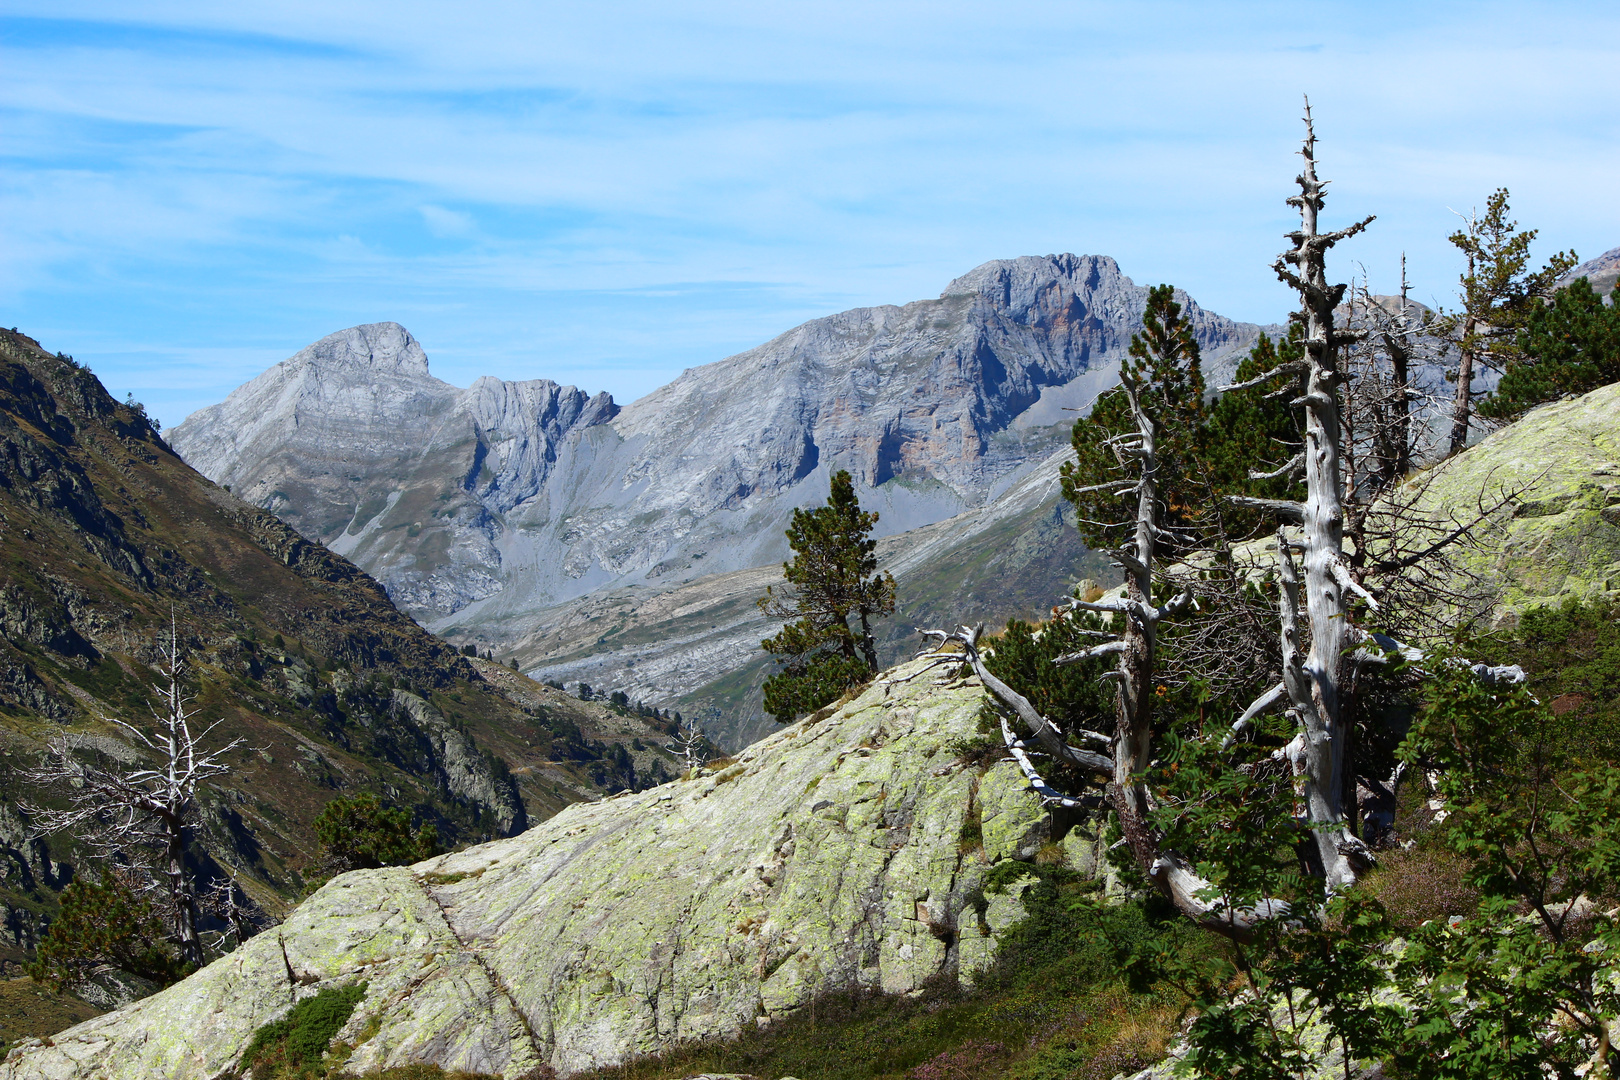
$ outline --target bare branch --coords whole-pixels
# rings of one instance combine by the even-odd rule
[[[1296,454],[1283,465],[1271,471],[1250,471],[1248,475],[1250,480],[1260,480],[1273,479],[1294,474],[1303,468],[1304,462],[1304,452],[1302,451]]]
[[[1127,651],[1128,645],[1124,640],[1116,640],[1097,645],[1080,651],[1060,655],[1052,662],[1057,666],[1065,666],[1106,655],[1121,653]]]
[[[1255,700],[1232,726],[1230,732],[1223,741],[1221,747],[1223,751],[1229,749],[1234,742],[1248,727],[1254,718],[1261,714],[1286,696],[1287,688],[1285,683],[1279,682]]]
[[[1223,394],[1246,389],[1265,384],[1281,375],[1299,375],[1308,370],[1308,364],[1304,361],[1291,361],[1279,365],[1253,378],[1240,382],[1224,385],[1216,388],[1217,392]]]
[[[1227,495],[1226,500],[1234,505],[1250,509],[1267,510],[1297,522],[1304,519],[1304,505],[1293,501],[1258,498],[1238,495]]]
[[[1101,796],[1077,797],[1066,795],[1050,787],[1036,769],[1026,751],[1024,743],[1016,738],[1003,715],[1000,719],[1000,727],[1006,748],[1025,776],[1030,788],[1047,804],[1071,808],[1096,807],[1102,804]]]

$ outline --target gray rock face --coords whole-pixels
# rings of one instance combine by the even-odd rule
[[[758,686],[774,667],[759,644],[780,627],[754,604],[782,576],[779,563],[664,585],[632,585],[600,590],[589,597],[512,617],[517,626],[539,624],[532,634],[511,634],[514,650],[528,661],[534,677],[572,684],[583,681],[605,693],[622,690],[634,700],[655,701],[701,719],[707,735],[725,749],[738,749],[777,727],[760,709]],[[878,564],[896,577],[898,602],[894,616],[877,624],[880,663],[912,655],[919,643],[913,628],[981,622],[997,629],[1008,617],[1037,618],[1066,593],[1066,585],[1086,573],[1088,552],[1061,510],[1060,466],[1073,455],[1067,448],[1019,471],[1017,479],[984,505],[877,541]],[[507,627],[487,622],[479,630],[501,640]],[[1105,561],[1088,569],[1103,573]]]
[[[1563,278],[1561,283],[1566,283],[1582,277],[1587,277],[1593,289],[1601,295],[1612,293],[1620,276],[1620,246],[1581,264],[1573,269]]]
[[[1009,761],[982,772],[959,762],[952,744],[974,733],[983,691],[974,680],[941,687],[916,664],[868,690],[835,712],[776,733],[722,767],[640,793],[573,807],[515,837],[402,868],[349,873],[331,881],[280,925],[163,992],[54,1036],[20,1045],[0,1066],[0,1080],[208,1080],[234,1068],[253,1032],[320,988],[365,981],[367,993],[338,1039],[355,1047],[346,1067],[354,1072],[418,1062],[512,1077],[546,1064],[561,1074],[608,1066],[688,1040],[730,1035],[803,1009],[819,994],[856,986],[906,994],[941,976],[970,982],[995,956],[999,934],[1022,918],[1025,875],[986,896],[985,873],[998,859],[1026,857],[1048,839],[1049,816]],[[964,844],[964,824],[982,814],[984,846]]]
[[[572,429],[603,423],[617,411],[610,399],[544,380],[507,383],[485,377],[463,391],[432,377],[422,347],[397,323],[358,326],[323,338],[234,392],[224,402],[200,411],[170,432],[170,442],[195,468],[241,497],[273,510],[311,539],[318,539],[374,574],[400,606],[424,619],[448,613],[502,588],[499,515],[533,498],[545,487],[562,441]]]
[[[381,581],[398,604],[436,630],[465,633],[501,649],[536,633],[543,610],[607,588],[665,587],[707,575],[773,564],[787,554],[782,529],[793,508],[823,499],[832,470],[847,467],[857,478],[863,505],[881,511],[880,532],[892,535],[981,506],[1054,451],[1078,408],[1112,383],[1147,296],[1107,257],[1060,255],[990,262],[951,283],[937,300],[854,310],[807,323],[753,350],[692,370],[621,411],[610,399],[546,381],[507,383],[485,378],[463,392],[431,377],[419,345],[394,323],[363,326],[321,340],[172,430],[170,443],[196,468],[358,563]],[[1230,369],[1260,329],[1212,315],[1183,296],[1212,370]]]

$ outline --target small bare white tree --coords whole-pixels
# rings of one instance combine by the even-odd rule
[[[707,762],[710,756],[710,746],[700,724],[695,721],[683,721],[671,742],[665,745],[665,749],[672,753],[683,765],[683,775],[690,776]]]
[[[163,683],[153,685],[160,704],[153,710],[157,729],[151,734],[120,718],[104,718],[155,759],[153,767],[123,769],[85,762],[74,753],[74,741],[62,734],[50,740],[44,761],[29,773],[29,780],[65,798],[66,808],[28,807],[40,833],[72,832],[105,857],[142,866],[146,890],[164,893],[175,944],[184,960],[199,967],[206,958],[199,931],[199,900],[196,884],[185,862],[196,815],[198,789],[208,780],[230,772],[225,756],[245,743],[241,738],[209,752],[202,745],[220,721],[194,733],[191,722],[197,713],[180,685],[183,664],[172,618],[170,639],[164,652]]]

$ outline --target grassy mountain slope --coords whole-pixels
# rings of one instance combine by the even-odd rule
[[[310,821],[337,794],[371,789],[435,826],[452,845],[502,835],[630,781],[627,762],[643,777],[668,755],[653,749],[663,738],[647,720],[570,698],[496,665],[464,657],[396,610],[378,584],[351,564],[201,477],[173,454],[137,405],[116,403],[89,371],[16,332],[0,333],[0,896],[9,944],[24,949],[36,938],[77,855],[70,839],[33,840],[18,802],[42,797],[21,775],[53,734],[68,733],[84,752],[133,763],[141,757],[104,717],[148,722],[161,645],[173,621],[188,668],[184,681],[205,722],[221,721],[210,741],[247,740],[230,758],[233,769],[204,799],[199,870],[206,876],[229,872],[268,912],[283,909],[320,867]]]
[[[623,690],[703,719],[706,730],[728,748],[739,748],[775,729],[775,722],[761,712],[761,686],[774,666],[758,645],[779,626],[760,612],[754,602],[782,578],[779,563],[700,578],[663,590],[641,586],[622,587],[550,609],[543,629],[518,641],[514,654],[525,669],[544,678]],[[1065,451],[1047,457],[987,506],[877,541],[879,567],[897,580],[897,612],[876,624],[881,664],[890,665],[910,655],[920,644],[916,629],[980,622],[997,631],[1011,618],[1040,618],[1081,577],[1115,580],[1106,560],[1086,549],[1058,492],[1059,467],[1070,455]],[[470,635],[451,639],[485,643]]]

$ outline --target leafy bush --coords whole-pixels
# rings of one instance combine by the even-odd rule
[[[1568,724],[1522,686],[1486,686],[1465,666],[1440,663],[1400,754],[1407,763],[1435,774],[1444,809],[1405,868],[1400,856],[1353,894],[1326,899],[1294,893],[1295,905],[1283,916],[1263,919],[1237,943],[1235,958],[1153,956],[1153,943],[1140,952],[1139,971],[1183,985],[1197,1006],[1186,1064],[1193,1076],[1312,1076],[1330,1051],[1355,1060],[1393,1063],[1406,1080],[1575,1077],[1620,1013],[1620,992],[1604,972],[1620,941],[1620,928],[1580,900],[1612,898],[1620,872],[1620,768],[1580,756],[1581,740],[1568,738]],[[1230,848],[1228,874],[1237,879],[1265,869],[1269,859],[1244,860],[1242,848]],[[1465,896],[1461,887],[1477,891],[1477,910],[1444,910]],[[1408,908],[1391,915],[1378,900],[1381,889]],[[1386,889],[1391,881],[1415,886],[1408,897]],[[1405,930],[1405,947],[1390,949],[1395,934]]]
[[[1516,628],[1501,635],[1494,646],[1528,671],[1533,692],[1547,704],[1556,721],[1546,733],[1559,739],[1566,753],[1582,760],[1620,762],[1620,605],[1606,598],[1583,603],[1572,599],[1556,607],[1535,608],[1523,614]]]

